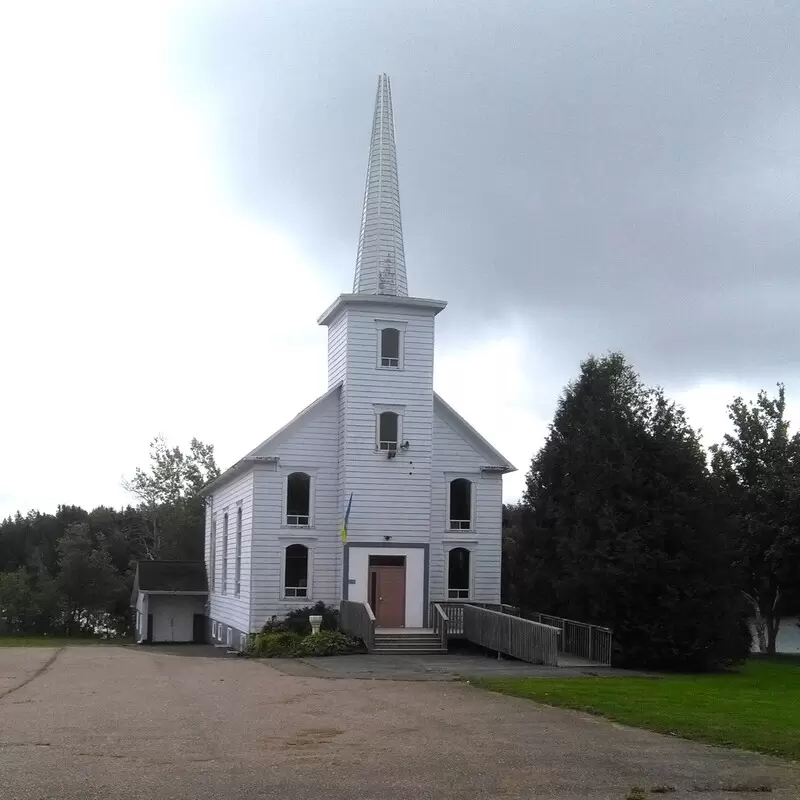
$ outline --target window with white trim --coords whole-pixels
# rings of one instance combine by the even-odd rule
[[[240,650],[244,652],[247,648],[247,634],[241,632],[240,637]]]
[[[286,547],[284,551],[284,598],[309,598],[309,548],[301,544],[293,544]]]
[[[209,560],[209,580],[211,592],[214,593],[216,589],[215,581],[216,577],[216,541],[217,527],[216,516],[213,516],[211,523],[210,545]]]
[[[377,445],[379,450],[397,451],[400,434],[400,415],[392,411],[384,411],[378,414],[377,427]]]
[[[401,341],[401,332],[397,328],[387,327],[380,330],[380,367],[400,369]]]
[[[237,597],[240,596],[241,584],[241,561],[242,539],[242,520],[243,510],[241,504],[237,510],[236,536],[235,553],[234,595]]]
[[[222,556],[221,594],[225,595],[227,591],[228,565],[228,548],[229,538],[228,534],[229,530],[229,516],[227,512],[225,512],[223,518]]]
[[[376,319],[376,365],[378,369],[399,370],[404,369],[404,340],[407,323],[403,321],[384,320]]]
[[[450,530],[472,530],[473,526],[472,515],[472,502],[473,486],[471,481],[465,478],[457,478],[449,482],[449,517],[448,526]]]
[[[228,627],[227,629],[226,644],[229,647],[233,646],[232,645],[233,637],[233,632],[231,627]]]
[[[288,477],[286,483],[286,511],[285,522],[286,526],[309,527],[312,523],[312,481],[311,476],[303,472],[293,472]]]
[[[216,622],[212,622],[212,639],[216,639],[217,637],[217,624]]]
[[[448,556],[448,599],[470,599],[470,580],[471,576],[470,561],[470,551],[462,547],[450,549]]]

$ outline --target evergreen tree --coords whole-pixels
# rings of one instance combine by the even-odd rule
[[[705,669],[745,657],[750,642],[735,587],[725,527],[700,442],[681,411],[658,390],[646,388],[620,354],[612,354],[602,359],[590,358],[582,364],[580,376],[562,395],[545,445],[533,460],[528,478],[518,544],[527,580],[520,599],[531,609],[612,627],[618,651],[615,660],[628,666]]]
[[[93,536],[87,523],[72,523],[58,543],[60,573],[57,580],[67,615],[67,631],[96,632],[98,626],[108,626],[110,622],[110,613],[123,589],[122,579],[114,569],[103,535]]]

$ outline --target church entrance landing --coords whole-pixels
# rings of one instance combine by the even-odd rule
[[[403,628],[405,624],[406,556],[372,555],[369,558],[369,603],[374,612],[376,620],[376,628]]]

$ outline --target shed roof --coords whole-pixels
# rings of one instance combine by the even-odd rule
[[[206,594],[208,590],[205,563],[196,561],[168,561],[147,560],[138,562],[134,583],[131,603],[135,605],[138,592],[180,592],[202,594]]]

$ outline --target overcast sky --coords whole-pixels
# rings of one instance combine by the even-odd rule
[[[0,349],[0,515],[63,503],[119,505],[127,501],[119,480],[147,460],[148,442],[157,432],[183,446],[192,435],[215,445],[220,467],[229,466],[326,389],[326,332],[315,319],[352,281],[376,78],[384,70],[392,77],[409,294],[450,301],[437,320],[436,389],[521,469],[506,479],[506,498],[518,497],[531,456],[541,445],[559,393],[586,355],[620,348],[648,382],[666,387],[712,444],[727,428],[726,403],[785,381],[794,420],[800,420],[800,17],[797,2],[577,2],[566,0],[483,2],[231,2],[214,3],[5,3],[0,8]]]

